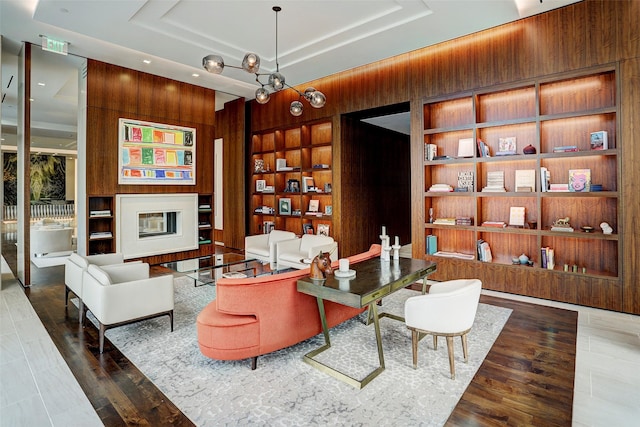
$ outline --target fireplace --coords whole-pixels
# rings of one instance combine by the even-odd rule
[[[116,251],[122,253],[126,259],[198,249],[197,218],[197,194],[193,193],[183,194],[124,194],[116,196]]]

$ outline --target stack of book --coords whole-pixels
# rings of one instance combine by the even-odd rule
[[[487,185],[481,190],[484,192],[506,192],[504,185],[504,171],[494,171],[487,173]]]
[[[434,224],[445,225],[456,225],[456,218],[436,218],[436,221],[435,219]]]
[[[429,189],[430,192],[452,192],[454,188],[447,184],[433,184]]]
[[[569,192],[569,185],[567,184],[563,184],[559,183],[557,184],[550,184],[549,187],[548,191],[551,192]]]
[[[90,239],[109,238],[113,237],[112,236],[112,233],[109,231],[97,231],[95,232],[91,232],[90,235]]]
[[[471,217],[456,217],[455,222],[456,225],[465,225],[469,226],[473,225],[473,222]]]
[[[577,146],[575,145],[567,145],[563,146],[557,146],[553,148],[553,152],[555,153],[570,152],[575,152],[579,151]]]
[[[94,210],[90,211],[90,217],[94,217],[111,216],[111,211],[107,209],[108,210]]]
[[[481,226],[486,227],[505,228],[507,224],[505,222],[501,221],[484,221],[481,225]]]
[[[549,191],[550,185],[550,173],[546,167],[542,167],[540,168],[541,192],[545,192]]]
[[[478,152],[478,156],[481,157],[490,157],[490,153],[489,148],[484,142],[479,139],[477,140]]]
[[[427,235],[426,240],[426,253],[429,254],[434,254],[438,251],[437,248],[437,236],[433,235]]]

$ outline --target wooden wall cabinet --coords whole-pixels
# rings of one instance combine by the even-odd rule
[[[213,196],[210,194],[198,194],[198,229],[199,245],[209,245],[213,244],[213,228],[212,223],[213,213],[212,202]]]
[[[274,229],[291,231],[297,234],[303,234],[303,224],[311,224],[316,234],[320,225],[327,225],[331,234],[333,196],[332,195],[332,123],[324,121],[310,123],[288,128],[256,133],[252,135],[251,146],[251,162],[248,168],[252,172],[248,192],[251,196],[251,206],[249,230],[252,235],[262,233],[271,225]],[[308,212],[311,203],[318,204],[318,213],[314,215]],[[305,182],[313,181],[315,190],[307,190]]]
[[[479,269],[485,288],[621,311],[621,244],[619,186],[619,141],[617,137],[618,100],[615,67],[593,70],[588,74],[562,76],[525,82],[517,86],[495,88],[456,95],[452,97],[426,100],[423,105],[424,144],[436,144],[438,156],[448,156],[443,160],[424,160],[424,242],[417,246],[426,248],[427,235],[437,236],[437,251],[470,255],[471,261],[436,255],[424,256],[438,262],[438,272],[433,278],[444,280],[460,277],[460,271]],[[568,184],[570,170],[590,169],[591,184],[601,185],[601,191],[577,192],[550,192],[541,190],[541,167],[549,171],[551,184]],[[430,192],[432,184],[447,184],[456,188],[460,172],[473,172],[475,186],[468,192]],[[476,147],[474,157],[458,158],[459,140],[466,138],[483,141],[489,148],[491,157],[482,157]],[[510,223],[510,207],[525,207],[525,226],[499,228],[482,225],[487,221]],[[516,170],[535,170],[535,190],[530,192],[517,191],[515,179]],[[483,192],[490,172],[504,172],[504,192]],[[590,133],[607,131],[608,149],[594,151],[590,144]],[[493,258],[491,263],[479,262],[477,254],[477,240],[489,242]],[[501,139],[515,136],[517,148],[515,155],[498,155]],[[432,223],[429,219],[470,217],[471,225],[443,225]],[[556,266],[552,269],[542,267],[541,248],[553,248]],[[553,222],[568,216],[573,232],[551,230]],[[513,265],[512,259],[524,253],[533,261],[533,266]],[[613,234],[604,234],[599,226],[606,221],[613,229]],[[556,152],[555,147],[574,145],[577,151]],[[535,147],[535,154],[523,154],[523,148],[529,145]],[[528,285],[532,276],[539,276],[533,287]],[[584,226],[594,227],[592,232],[581,231]]]

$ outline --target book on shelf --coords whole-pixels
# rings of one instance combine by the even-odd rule
[[[535,169],[529,169],[525,170],[515,170],[515,186],[516,192],[534,192],[536,187],[535,183],[536,183]]]
[[[453,187],[447,184],[433,184],[429,189],[430,192],[451,192],[453,191]]]
[[[313,199],[309,201],[309,204],[308,213],[315,213],[319,212],[319,200],[315,199]]]
[[[94,232],[91,232],[90,234],[90,238],[108,238],[112,237],[112,232],[110,231],[98,231]]]
[[[458,186],[455,191],[468,191],[472,192],[474,187],[474,171],[470,170],[466,171],[458,171]],[[468,190],[458,190],[458,188],[462,189],[465,188]]]
[[[462,259],[469,260],[475,260],[475,256],[471,254],[468,254],[457,252],[438,251],[433,254],[433,255],[445,257]]]
[[[211,205],[209,204],[200,204],[198,207],[199,210],[209,210],[211,209]]]
[[[491,262],[492,260],[492,256],[491,249],[489,243],[483,240],[484,239],[479,239],[477,242],[477,250],[478,260],[484,262]]]
[[[507,224],[505,222],[501,221],[484,221],[481,225],[481,226],[486,227],[505,228]]]
[[[556,146],[552,149],[554,153],[571,152],[575,152],[579,151],[578,147],[575,145],[568,145],[564,146]]]
[[[456,223],[456,218],[452,218],[450,217],[448,218],[437,218],[435,219],[434,224],[443,225],[455,225]]]
[[[312,223],[304,223],[303,226],[303,231],[302,229],[303,234],[315,234],[315,231]]]
[[[569,192],[569,184],[557,183],[555,184],[550,184],[549,187],[548,192]]]
[[[211,227],[211,224],[207,222],[206,223],[202,223],[198,224],[198,228],[207,228]]]
[[[549,247],[542,247],[541,250],[541,268],[553,270],[555,265],[554,256],[554,249],[553,249]]]
[[[314,169],[328,169],[331,167],[327,164],[315,164],[311,167]]]
[[[275,223],[272,221],[263,221],[263,234],[268,234],[273,230],[275,229]]]
[[[456,225],[460,225],[469,226],[473,225],[473,219],[470,217],[456,217],[455,222]]]
[[[550,173],[546,167],[541,167],[540,170],[540,184],[541,192],[546,192],[549,190],[550,178]]]
[[[598,131],[590,133],[590,146],[591,150],[608,150],[608,136],[607,131]]]
[[[573,169],[569,171],[569,180],[568,187],[570,192],[589,192],[591,183],[591,173],[590,169]]]
[[[329,236],[330,225],[328,224],[318,224],[317,227],[317,235]]]
[[[198,243],[202,245],[205,244],[210,244],[213,242],[209,239],[200,239]]]
[[[111,216],[111,210],[94,210],[90,211],[90,217],[109,216]]]
[[[463,138],[459,140],[458,153],[457,158],[467,158],[474,157],[474,143],[473,138]]]
[[[433,235],[427,235],[426,238],[426,254],[432,255],[438,252],[437,247],[437,236]]]
[[[555,225],[551,227],[551,231],[572,232],[574,232],[574,229],[570,226],[555,226]]]
[[[483,142],[482,140],[478,139],[477,141],[478,157],[490,157],[490,153],[488,145]]]
[[[437,147],[435,144],[431,144],[425,143],[424,146],[425,153],[424,158],[425,161],[429,161],[434,160],[434,159],[437,155]]]
[[[491,171],[487,173],[487,185],[481,190],[484,192],[506,192],[504,185],[504,171]]]

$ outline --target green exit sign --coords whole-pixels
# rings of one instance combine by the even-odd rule
[[[57,40],[49,38],[46,36],[42,36],[42,48],[43,50],[52,52],[64,55],[67,55],[68,51],[68,42],[62,41]]]

